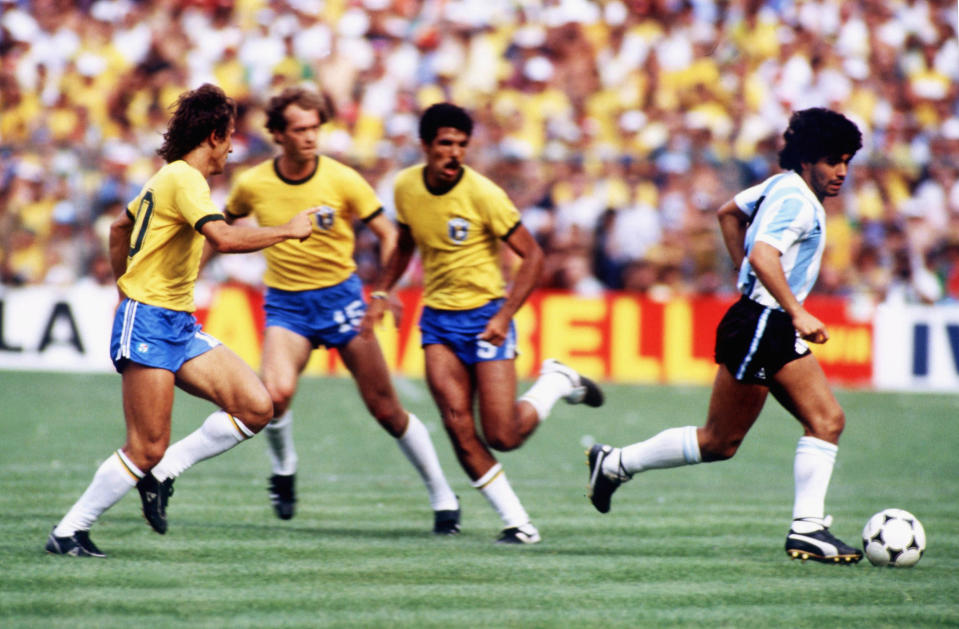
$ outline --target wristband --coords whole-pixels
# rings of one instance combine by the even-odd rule
[[[384,300],[388,299],[388,291],[378,290],[370,293],[371,299],[384,299]]]

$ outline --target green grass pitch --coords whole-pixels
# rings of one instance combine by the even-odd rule
[[[110,558],[80,560],[44,554],[42,546],[50,529],[88,484],[98,463],[123,442],[119,378],[115,376],[0,372],[0,627],[444,627],[882,627],[959,626],[959,396],[838,391],[848,419],[827,502],[837,536],[855,544],[869,515],[885,507],[907,508],[923,521],[929,538],[926,554],[914,569],[822,565],[789,560],[782,549],[792,504],[792,459],[800,427],[772,399],[733,461],[641,475],[617,491],[610,515],[598,515],[585,498],[585,447],[595,440],[623,446],[670,426],[701,423],[709,393],[707,388],[606,385],[607,405],[599,411],[562,403],[521,450],[500,456],[507,474],[544,538],[536,548],[494,546],[499,520],[456,463],[423,381],[397,381],[402,400],[429,426],[443,465],[463,505],[463,534],[451,539],[431,535],[432,516],[420,480],[393,442],[364,411],[350,379],[305,379],[295,402],[299,497],[297,517],[287,523],[274,518],[265,490],[269,464],[262,437],[186,471],[169,506],[170,530],[164,537],[154,534],[142,519],[135,490],[101,518],[91,536]],[[174,440],[193,430],[212,409],[204,402],[179,394],[174,410]]]

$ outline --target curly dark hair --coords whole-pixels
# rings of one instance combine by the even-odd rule
[[[271,132],[281,132],[285,130],[287,123],[284,112],[289,105],[294,104],[307,111],[314,110],[319,114],[320,124],[323,124],[329,120],[332,109],[330,99],[325,95],[300,86],[291,86],[283,89],[281,93],[272,97],[269,101],[265,111],[267,116],[266,125],[267,130]]]
[[[212,132],[218,138],[224,138],[236,117],[237,110],[235,101],[224,93],[222,89],[207,82],[194,90],[182,93],[174,106],[174,113],[163,136],[164,142],[156,152],[168,163],[181,159],[206,140]]]
[[[429,144],[434,140],[439,129],[443,127],[450,127],[463,132],[470,137],[473,129],[473,120],[464,109],[451,103],[438,103],[432,105],[423,112],[419,125],[419,136],[422,142]]]
[[[862,147],[862,136],[857,126],[842,114],[823,108],[812,108],[794,112],[790,118],[789,125],[783,135],[785,144],[779,155],[779,165],[783,168],[800,172],[802,163],[814,163],[823,158],[832,158],[837,159],[846,154],[853,155]]]

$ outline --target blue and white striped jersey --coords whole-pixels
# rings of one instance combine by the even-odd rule
[[[749,253],[758,240],[774,247],[782,253],[781,261],[790,289],[800,303],[805,300],[817,280],[825,244],[825,209],[798,173],[790,171],[772,176],[763,182],[739,193],[733,198],[736,205],[752,219],[744,242],[746,255],[739,272],[737,285],[741,293],[762,305],[782,310],[781,306],[758,279],[748,260]]]

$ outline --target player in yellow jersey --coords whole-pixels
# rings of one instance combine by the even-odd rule
[[[311,235],[313,210],[302,211],[283,224],[267,227],[230,226],[211,200],[206,177],[223,171],[230,149],[237,106],[217,87],[207,84],[181,95],[158,153],[167,161],[111,226],[109,248],[120,297],[111,338],[111,357],[122,378],[123,404],[127,431],[126,442],[100,465],[86,491],[51,532],[45,548],[50,553],[74,556],[105,557],[89,538],[89,529],[99,516],[135,486],[139,488],[145,516],[157,533],[166,532],[166,507],[174,478],[192,464],[225,451],[261,430],[273,416],[269,394],[254,372],[236,354],[202,331],[194,316],[193,290],[205,238],[220,252],[252,252],[289,239],[302,239]],[[199,429],[168,448],[175,386],[215,403],[220,409],[209,416]]]
[[[398,173],[394,191],[400,231],[397,246],[375,286],[384,295],[403,274],[415,249],[419,250],[424,266],[424,308],[420,321],[428,384],[456,453],[473,486],[481,492],[501,518],[504,527],[496,541],[509,544],[538,543],[541,538],[490,449],[505,451],[519,448],[546,417],[558,399],[595,406],[602,404],[603,394],[593,382],[551,358],[544,361],[538,380],[519,400],[515,400],[517,381],[515,369],[516,333],[512,318],[536,285],[543,264],[543,252],[520,220],[520,214],[503,190],[462,162],[474,126],[468,114],[458,106],[443,102],[426,109],[420,121],[419,135],[427,162]],[[508,292],[499,264],[500,241],[522,258]],[[364,335],[383,316],[385,301],[372,300],[363,323]],[[482,437],[477,430],[472,408],[477,397]]]
[[[251,214],[260,225],[280,225],[304,208],[318,208],[313,236],[303,242],[287,241],[265,250],[266,319],[261,376],[272,397],[275,418],[266,428],[273,470],[268,489],[278,517],[288,520],[294,516],[296,457],[293,440],[291,403],[301,374],[313,350],[321,345],[336,349],[357,383],[358,390],[369,412],[392,437],[423,478],[434,514],[434,533],[455,534],[459,529],[459,504],[445,477],[428,431],[419,418],[403,409],[392,385],[389,370],[375,336],[357,334],[365,308],[361,282],[354,269],[354,220],[361,220],[378,238],[383,259],[395,248],[396,230],[369,184],[356,171],[327,156],[316,154],[320,125],[326,121],[326,110],[321,95],[301,87],[288,87],[269,101],[266,126],[281,149],[281,154],[246,171],[237,180],[228,198],[226,212],[228,221]]]

